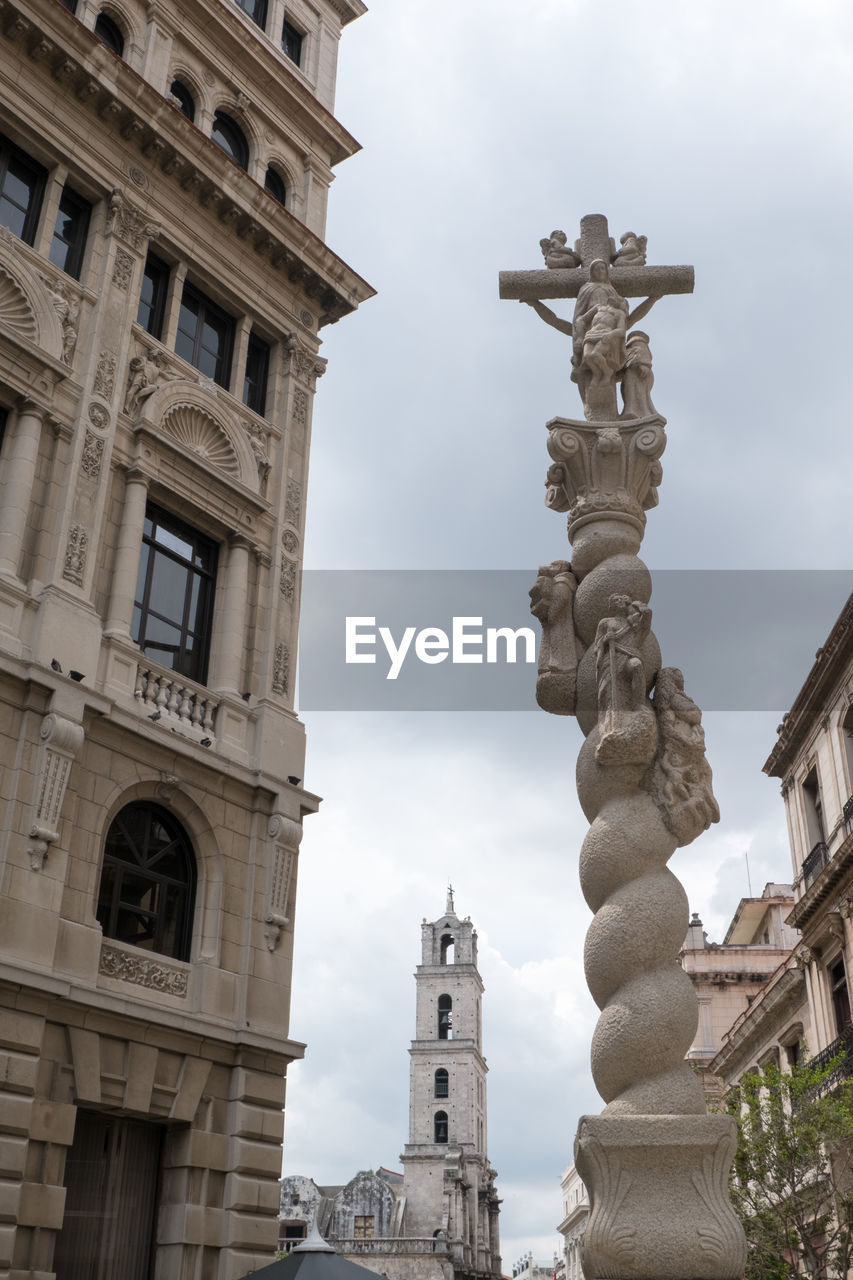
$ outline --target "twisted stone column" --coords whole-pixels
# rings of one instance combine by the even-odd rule
[[[584,1271],[589,1280],[738,1280],[746,1260],[743,1233],[727,1198],[727,1176],[735,1148],[735,1126],[728,1116],[706,1116],[703,1088],[684,1059],[696,1030],[697,1004],[691,981],[676,962],[689,920],[686,894],[666,864],[677,847],[688,843],[719,816],[712,792],[699,710],[685,693],[680,671],[661,667],[661,652],[651,627],[651,576],[638,555],[645,524],[645,510],[656,504],[665,442],[664,419],[655,414],[644,418],[581,422],[557,418],[550,423],[547,505],[568,513],[573,558],[544,567],[531,594],[533,611],[544,627],[536,698],[550,712],[575,715],[586,737],[577,764],[578,794],[590,827],[580,853],[581,886],[594,917],[585,943],[585,970],[590,990],[601,1011],[592,1044],[592,1075],[606,1105],[601,1117],[581,1117],[575,1151],[576,1163],[590,1194],[591,1212],[584,1239]]]

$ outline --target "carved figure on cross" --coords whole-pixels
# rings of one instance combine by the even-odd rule
[[[651,360],[647,339],[643,334],[643,395],[633,387],[636,343],[629,352],[627,331],[650,311],[655,302],[665,294],[693,292],[693,267],[645,267],[645,238],[626,232],[617,251],[609,234],[606,217],[588,214],[581,221],[581,234],[573,255],[580,265],[555,268],[546,253],[547,270],[500,273],[500,297],[528,303],[547,324],[572,338],[572,380],[578,384],[587,421],[607,421],[655,414],[648,393],[652,381]],[[544,298],[577,298],[572,321],[560,317],[543,303]],[[628,370],[630,387],[623,383],[623,407],[620,415],[617,400],[617,386]],[[625,298],[641,296],[645,300],[630,311]]]

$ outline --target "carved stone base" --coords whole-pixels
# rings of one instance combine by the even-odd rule
[[[580,1118],[574,1159],[590,1195],[591,1210],[583,1241],[583,1270],[587,1280],[736,1280],[743,1276],[746,1248],[744,1233],[728,1199],[727,1182],[736,1143],[736,1127],[729,1116],[585,1116]]]

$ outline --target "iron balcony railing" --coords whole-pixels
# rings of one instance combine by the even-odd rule
[[[816,878],[828,861],[828,853],[826,843],[821,841],[816,843],[803,862],[802,873],[803,887],[807,888]]]
[[[849,833],[853,824],[853,795],[850,796],[843,807],[843,822],[848,833]]]
[[[808,1060],[808,1066],[818,1071],[827,1067],[837,1057],[838,1061],[832,1073],[813,1091],[809,1091],[812,1096],[818,1094],[823,1095],[831,1092],[844,1080],[853,1075],[853,1024],[844,1028],[839,1037],[818,1054]]]

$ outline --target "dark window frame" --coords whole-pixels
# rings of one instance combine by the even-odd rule
[[[449,1073],[445,1068],[440,1068],[435,1071],[434,1080],[434,1098],[449,1098]]]
[[[265,174],[264,187],[267,192],[282,205],[286,207],[287,192],[288,190],[287,183],[283,175],[274,166],[268,166]]]
[[[191,840],[180,822],[165,807],[146,801],[137,801],[123,807],[112,821],[105,840],[96,913],[105,937],[187,962],[191,953],[197,874],[197,861]],[[123,936],[122,915],[131,916],[150,928],[150,937],[145,940]],[[182,875],[156,867],[173,853]],[[146,884],[151,887],[153,906],[142,906],[146,896],[140,892]],[[169,838],[162,844],[153,837],[154,825]],[[170,946],[165,935],[167,930],[174,933]]]
[[[271,350],[270,344],[251,331],[249,335],[247,346],[243,388],[243,402],[247,407],[260,416],[264,416],[266,408]]]
[[[166,304],[171,270],[170,265],[149,251],[144,267],[137,312],[136,322],[154,338],[161,339],[164,325]],[[146,287],[150,283],[151,299],[146,298]],[[144,307],[148,311],[146,316],[143,312]]]
[[[267,0],[234,0],[237,5],[261,30],[265,30],[268,16],[268,5]]]
[[[305,33],[301,31],[285,17],[283,21],[281,43],[283,52],[297,66],[301,68],[305,37]]]
[[[176,353],[203,373],[207,373],[200,362],[202,352],[206,352],[215,358],[215,372],[210,375],[215,383],[228,389],[230,382],[236,324],[235,318],[223,309],[201,290],[189,282],[185,282],[182,294],[175,343]],[[205,324],[222,326],[223,341],[220,351],[215,353],[203,343]],[[190,304],[197,307],[195,331],[191,334],[189,330],[182,327],[183,313],[190,310]],[[179,349],[181,335],[191,344],[191,355]]]
[[[94,33],[104,46],[123,59],[126,40],[125,35],[117,21],[105,12],[101,11],[96,18],[93,29]]]
[[[444,1144],[448,1143],[448,1131],[449,1129],[447,1112],[439,1111],[434,1114],[434,1142],[437,1144]]]
[[[183,81],[176,78],[171,83],[169,92],[178,102],[181,113],[192,123],[195,118],[195,99],[191,90]]]
[[[131,632],[133,639],[150,659],[186,678],[205,685],[207,676],[218,559],[218,546],[214,541],[150,502],[147,507],[135,594]],[[156,567],[164,562],[184,574],[183,600],[180,618],[170,617],[164,610],[156,608],[157,600],[151,601]],[[158,536],[161,531],[191,545],[193,554],[191,559],[177,552]],[[179,642],[172,647],[148,634],[156,630],[158,623],[177,632]],[[162,656],[169,649],[173,650],[171,667]]]
[[[453,1038],[452,1030],[453,1026],[452,1005],[452,999],[448,994],[443,994],[438,997],[437,1008],[438,1017],[437,1024],[437,1038],[447,1040]]]
[[[211,128],[211,138],[229,158],[243,170],[247,170],[250,152],[248,140],[243,130],[230,114],[218,108],[214,114],[213,124]]]
[[[92,209],[91,203],[66,182],[61,195],[49,252],[50,261],[73,279],[79,279],[85,252]],[[63,223],[71,228],[67,235],[62,229]]]
[[[32,246],[35,240],[40,215],[44,200],[48,172],[46,168],[4,136],[0,134],[0,209],[4,201],[21,212],[23,216],[20,233],[0,216],[0,225],[6,226],[25,243]],[[19,174],[11,175],[19,182],[28,183],[28,201],[25,209],[5,189],[11,163],[21,169],[29,171],[26,179]]]

